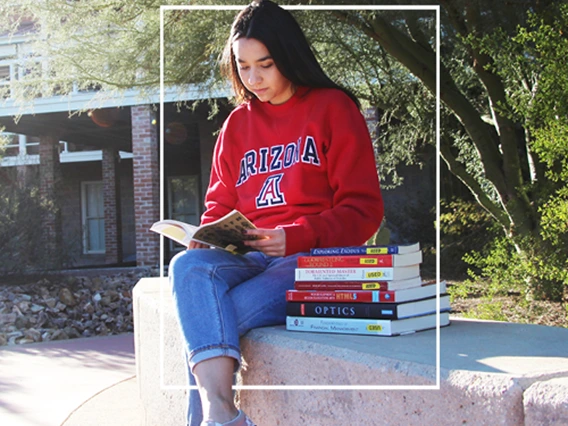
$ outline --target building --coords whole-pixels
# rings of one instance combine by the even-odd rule
[[[44,219],[45,240],[52,250],[73,250],[74,266],[119,265],[156,266],[159,262],[159,237],[147,229],[160,218],[160,206],[164,204],[164,215],[197,224],[202,210],[202,200],[207,183],[215,133],[227,112],[222,110],[215,121],[208,120],[209,111],[205,105],[194,111],[182,108],[178,111],[175,101],[181,100],[178,93],[165,93],[163,115],[159,108],[159,92],[144,98],[135,90],[126,91],[122,96],[95,102],[98,92],[74,90],[63,96],[50,96],[38,98],[22,109],[8,94],[4,104],[0,105],[0,127],[4,127],[10,142],[0,164],[5,173],[9,170],[23,184],[39,181],[40,194],[57,202],[58,214]],[[7,86],[22,75],[18,60],[26,53],[29,39],[24,33],[10,39],[0,39],[0,85]],[[199,99],[201,93],[188,91],[181,99]],[[164,138],[163,149],[160,149],[160,117],[163,117]],[[165,247],[167,258],[175,248],[168,242]],[[159,188],[161,181],[160,162],[168,165],[163,168],[163,188]],[[97,105],[86,110],[86,105]]]

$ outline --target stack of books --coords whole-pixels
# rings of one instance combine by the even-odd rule
[[[286,329],[296,331],[392,336],[411,333],[436,327],[437,307],[437,287],[435,282],[423,282],[420,273],[422,254],[419,243],[405,245],[371,246],[312,249],[309,255],[298,257],[294,290],[287,290],[287,316]],[[440,282],[440,326],[449,325],[450,304],[445,282]]]

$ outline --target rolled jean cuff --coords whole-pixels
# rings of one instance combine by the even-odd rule
[[[214,358],[221,357],[229,357],[233,358],[237,361],[235,365],[235,373],[240,368],[241,364],[241,357],[239,348],[235,347],[231,345],[224,345],[220,346],[210,346],[195,350],[190,353],[188,357],[188,361],[192,374],[196,364],[203,361]]]

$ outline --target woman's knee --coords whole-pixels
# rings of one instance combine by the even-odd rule
[[[168,270],[168,274],[174,295],[177,292],[180,285],[187,286],[187,277],[191,275],[195,265],[200,262],[196,259],[196,252],[199,250],[184,250],[174,256],[170,262]]]
[[[169,272],[168,272],[170,276],[183,275],[195,265],[205,265],[208,263],[207,258],[207,252],[210,250],[204,249],[194,249],[190,250],[185,250],[175,255],[170,262],[169,267]]]
[[[175,255],[171,260],[169,264],[168,271],[168,275],[173,284],[175,282],[174,277],[178,277],[182,273],[183,269],[186,269],[188,263],[187,259],[189,251],[185,250]]]
[[[176,291],[176,286],[187,281],[187,277],[191,276],[207,274],[212,268],[215,268],[219,261],[218,256],[215,250],[205,249],[194,249],[190,250],[185,250],[174,256],[169,265],[168,273],[174,292]]]

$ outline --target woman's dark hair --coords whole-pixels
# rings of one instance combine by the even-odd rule
[[[270,53],[280,73],[296,86],[305,86],[315,88],[335,88],[343,91],[360,107],[359,101],[353,93],[332,81],[325,73],[318,62],[302,30],[291,13],[269,0],[256,0],[237,15],[233,23],[230,35],[224,50],[221,65],[222,74],[231,81],[238,103],[254,98],[254,94],[247,90],[239,76],[232,47],[233,42],[241,38],[253,38],[263,43]]]

